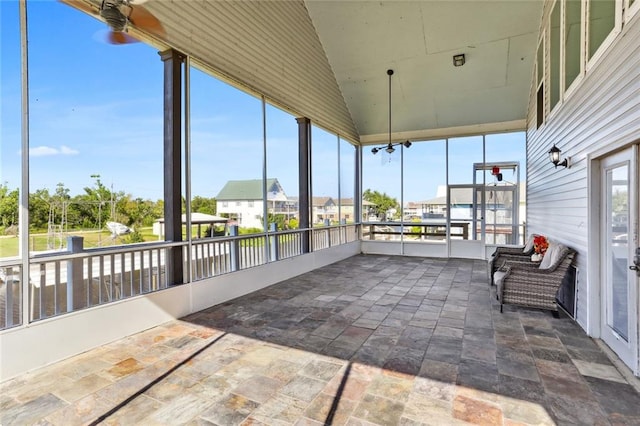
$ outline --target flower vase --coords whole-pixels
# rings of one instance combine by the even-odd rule
[[[542,254],[538,253],[535,253],[531,255],[531,261],[536,262],[540,262],[542,259]]]

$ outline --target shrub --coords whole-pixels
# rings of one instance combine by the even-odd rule
[[[144,242],[145,241],[143,236],[139,231],[135,230],[134,230],[132,232],[127,235],[125,239],[125,243],[129,244],[136,243]]]

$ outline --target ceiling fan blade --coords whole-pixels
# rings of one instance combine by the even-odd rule
[[[143,30],[155,35],[164,35],[164,29],[160,21],[143,6],[136,4],[131,4],[131,13],[129,16],[129,21],[139,29]]]
[[[128,34],[124,32],[119,32],[109,31],[107,38],[107,41],[112,44],[130,44],[140,42],[138,40]]]
[[[92,6],[86,2],[81,0],[57,0],[60,2],[68,5],[77,9],[93,15],[97,14],[98,13],[98,9]]]

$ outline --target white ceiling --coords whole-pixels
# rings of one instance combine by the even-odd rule
[[[388,82],[387,69],[392,68],[392,133],[402,132],[415,138],[439,135],[434,129],[449,129],[454,133],[464,133],[464,127],[489,124],[488,128],[504,125],[524,128],[529,93],[543,2],[522,0],[482,1],[328,1],[306,0],[306,5],[363,143],[388,139]],[[454,68],[452,56],[461,53],[466,54],[466,65]]]
[[[484,132],[524,129],[543,4],[543,0],[500,0],[348,1],[308,0],[270,1],[150,0],[143,4],[164,24],[165,34],[151,37],[148,41],[174,47],[216,74],[235,84],[265,96],[269,100],[299,116],[307,116],[323,127],[365,144],[387,142],[389,127],[388,69],[392,69],[392,137],[394,141],[424,139]],[[101,0],[61,0],[96,16]],[[461,53],[466,54],[466,65],[454,68],[452,56]]]

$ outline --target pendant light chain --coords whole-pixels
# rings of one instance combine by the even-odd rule
[[[389,93],[388,104],[389,109],[388,111],[389,117],[388,138],[388,142],[386,146],[378,147],[373,147],[371,151],[374,155],[383,150],[387,152],[388,154],[392,154],[395,150],[394,145],[401,145],[408,149],[412,144],[409,140],[403,142],[399,142],[393,145],[391,138],[392,128],[391,130],[392,122],[392,100],[391,77],[395,72],[391,69],[387,69],[387,75],[389,76],[388,83],[388,95]]]
[[[389,127],[388,132],[389,136],[388,141],[390,147],[391,145],[391,125],[392,121],[391,100],[391,94],[392,96],[391,87],[391,76],[393,75],[394,71],[390,69],[386,71],[389,77],[389,100],[388,98],[389,106]]]

